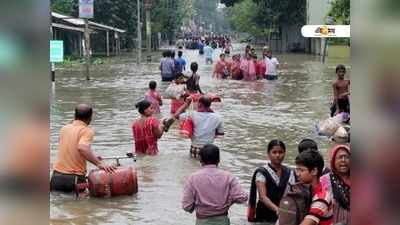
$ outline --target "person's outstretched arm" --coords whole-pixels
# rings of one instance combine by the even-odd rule
[[[187,97],[185,102],[175,113],[174,115],[173,113],[173,117],[176,119],[179,119],[180,114],[182,114],[190,105],[192,101],[192,99],[189,95],[189,97]]]

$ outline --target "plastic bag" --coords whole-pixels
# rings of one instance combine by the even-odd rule
[[[340,126],[341,125],[334,120],[335,119],[329,118],[319,123],[318,134],[323,135],[330,136],[334,135],[337,130]]]
[[[179,99],[183,94],[184,96],[185,90],[185,84],[177,84],[173,82],[173,83],[170,84],[165,91],[165,98],[174,99]]]
[[[341,126],[336,130],[336,131],[333,136],[333,140],[338,143],[344,143],[348,142],[349,135],[345,128]]]
[[[183,137],[187,138],[191,138],[193,135],[193,122],[191,116],[189,116],[181,123],[180,128],[180,133]]]

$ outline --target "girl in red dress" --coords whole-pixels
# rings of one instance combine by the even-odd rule
[[[152,155],[156,155],[158,152],[158,148],[157,143],[158,139],[162,136],[164,131],[164,127],[163,123],[160,123],[156,118],[152,117],[154,111],[151,101],[143,100],[138,103],[135,106],[138,110],[141,115],[141,117],[135,120],[132,126],[133,136],[135,144],[135,153]]]

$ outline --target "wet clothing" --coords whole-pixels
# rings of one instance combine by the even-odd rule
[[[268,75],[273,76],[277,76],[278,74],[277,69],[278,64],[279,66],[279,60],[278,62],[277,58],[271,57],[273,58],[265,57],[265,62],[267,69],[265,74]]]
[[[242,72],[243,75],[243,79],[247,81],[252,81],[256,80],[256,65],[252,59],[248,60],[247,59],[243,59],[241,62],[240,68]]]
[[[217,133],[224,133],[224,129],[222,117],[219,114],[211,112],[193,112],[191,116],[193,123],[193,135],[191,141],[193,146],[201,147],[207,144],[213,144],[216,134]],[[179,119],[182,120],[186,119],[190,115],[187,113],[179,115]]]
[[[350,103],[348,95],[347,97],[342,98],[341,100],[344,102],[345,106],[344,112],[348,113],[349,115],[350,111]],[[337,105],[333,103],[332,102],[330,109],[331,113],[331,117],[334,117],[337,110]]]
[[[331,194],[324,188],[323,187],[321,183],[318,183],[318,185],[314,187],[313,187],[312,191],[313,197],[312,196],[312,201],[309,212],[305,217],[314,221],[318,224],[321,225],[332,225],[333,223],[333,211]]]
[[[202,147],[203,146],[199,147],[191,145],[190,148],[190,156],[194,158],[198,158],[197,157],[199,154],[200,150]]]
[[[174,72],[175,64],[174,60],[169,57],[161,59],[160,66],[161,74],[163,82],[164,81],[172,81],[174,78]]]
[[[256,209],[255,221],[260,222],[275,222],[278,218],[274,211],[266,207],[264,203],[260,201],[256,202],[258,193],[256,183],[258,181],[265,183],[267,191],[267,196],[275,205],[279,205],[279,203],[282,198],[287,192],[289,187],[288,184],[295,184],[295,179],[294,172],[288,167],[282,165],[282,176],[279,178],[275,171],[270,164],[269,164],[264,167],[260,167],[254,172],[253,177],[251,182],[249,202],[249,207]]]
[[[231,75],[232,79],[236,80],[240,80],[243,79],[240,68],[240,61],[236,61],[234,60],[231,65],[230,71],[231,69]]]
[[[267,75],[264,77],[268,80],[277,80],[278,78],[278,76],[272,75]]]
[[[186,102],[182,99],[184,98],[179,98],[181,99],[171,99],[171,108],[170,112],[171,114],[175,114],[175,112]]]
[[[159,115],[160,111],[161,96],[160,93],[157,91],[149,90],[145,95],[145,99],[152,103],[153,109],[154,107],[154,112]]]
[[[159,121],[155,118],[153,117],[148,117],[145,121],[142,126],[139,119],[134,122],[132,126],[133,136],[135,144],[135,152],[138,153],[144,154],[155,155],[158,153],[157,138],[153,132],[154,128],[158,129],[159,125]]]
[[[86,172],[87,161],[78,149],[79,145],[90,147],[94,136],[94,132],[87,124],[79,120],[75,120],[71,123],[66,125],[62,128],[60,132],[59,143],[57,153],[57,157],[53,169],[61,173],[70,174],[81,175],[85,176]]]
[[[185,71],[186,67],[186,60],[180,57],[178,57],[175,61],[175,73],[177,73]]]
[[[207,45],[208,46],[205,46],[203,50],[204,50],[205,58],[212,61],[213,57],[213,51],[214,51],[211,47]]]
[[[201,219],[197,218],[196,223],[196,225],[230,225],[230,221],[228,216],[226,215],[222,215],[220,216],[216,216],[203,219]]]
[[[196,74],[192,74],[192,76],[188,79],[186,83],[187,91],[191,93],[195,93],[200,92],[201,94],[201,90],[199,84],[200,76]]]
[[[201,42],[200,41],[197,45],[197,47],[199,50],[199,54],[202,54],[200,55],[204,54],[204,44]]]
[[[265,72],[266,74],[266,68],[267,70],[265,60],[258,60],[256,64],[256,71],[257,77],[264,78],[266,78]]]
[[[228,172],[220,169],[215,165],[205,165],[191,175],[186,182],[184,186],[182,201],[182,207],[185,211],[190,212],[196,211],[196,217],[199,221],[199,224],[214,224],[216,223],[205,223],[204,218],[211,222],[212,218],[217,219],[216,216],[226,216],[231,205],[235,203],[244,203],[247,199],[247,195],[242,188],[237,178]],[[228,224],[225,218],[221,218],[224,222],[220,224]]]
[[[228,73],[228,74],[230,73],[229,68],[229,63],[226,61],[218,60],[218,61],[215,66],[214,71],[215,76],[216,74],[216,78],[221,79],[226,78],[226,74]]]
[[[340,178],[336,173],[334,169],[329,173],[319,178],[323,188],[330,194],[333,201],[333,223],[341,223],[350,224],[350,203],[351,189],[351,185]],[[331,168],[334,168],[336,154],[340,148],[345,148],[350,154],[350,149],[345,145],[338,145],[334,147],[331,153],[332,154],[331,159]]]
[[[85,176],[81,175],[67,174],[59,172],[55,170],[54,170],[51,178],[50,185],[50,191],[72,192],[76,191],[76,185],[81,183],[85,183],[87,181],[86,180]]]

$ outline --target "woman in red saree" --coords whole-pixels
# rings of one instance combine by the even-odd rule
[[[229,68],[230,66],[228,62],[226,61],[225,60],[225,55],[226,54],[222,53],[220,55],[220,60],[218,60],[216,64],[214,69],[213,76],[214,77],[218,79],[226,79],[229,75],[230,73]]]
[[[257,70],[257,77],[258,79],[262,79],[266,77],[265,75],[266,71],[266,64],[264,58],[263,58],[259,60],[258,60],[256,64]]]
[[[143,100],[138,103],[135,106],[138,110],[141,115],[141,117],[135,120],[132,126],[133,136],[135,144],[135,153],[140,154],[156,155],[158,152],[158,148],[157,143],[158,139],[162,136],[164,131],[164,127],[163,123],[160,123],[156,118],[152,117],[154,110],[152,105],[148,100]]]
[[[231,78],[235,80],[241,80],[243,78],[241,74],[240,65],[240,55],[234,55],[232,58],[231,71]]]

